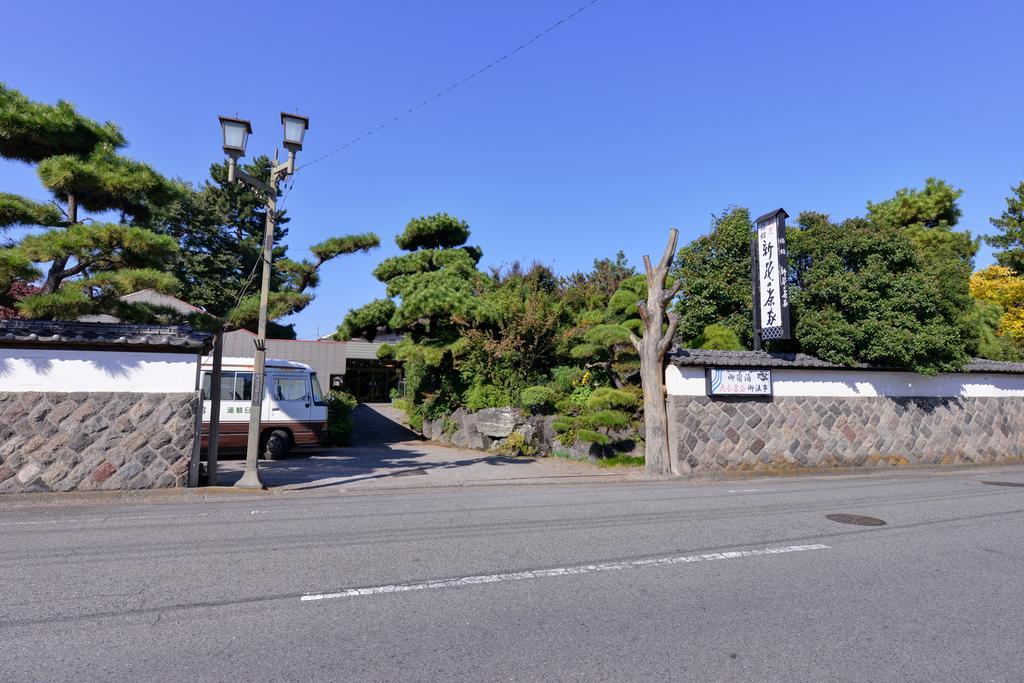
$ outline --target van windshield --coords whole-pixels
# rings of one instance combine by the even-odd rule
[[[322,404],[324,403],[322,390],[317,377],[316,373],[311,373],[310,377],[311,381],[312,393],[314,403],[318,404]]]

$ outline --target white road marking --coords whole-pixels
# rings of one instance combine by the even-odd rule
[[[148,521],[152,520],[163,521],[178,521],[184,518],[201,517],[208,517],[210,513],[183,513],[170,515],[137,515],[131,516],[101,515],[85,517],[58,518],[42,520],[0,522],[0,527],[15,526],[59,525],[82,522],[87,523],[103,522],[140,521]]]
[[[301,596],[300,601],[316,601],[340,598],[424,590],[533,579],[577,575],[600,572],[664,566],[719,560],[734,559],[826,549],[831,547],[823,544],[811,544],[781,547],[731,551],[682,556],[651,558],[629,561],[602,563],[508,573],[481,575],[433,580],[416,583],[393,584],[349,589],[330,593],[312,593]]]
[[[728,490],[729,493],[733,493],[754,492],[758,492],[761,490],[757,489],[742,489],[738,490]]]

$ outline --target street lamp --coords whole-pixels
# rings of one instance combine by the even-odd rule
[[[262,401],[264,392],[266,352],[266,337],[269,291],[278,188],[281,180],[295,172],[295,154],[301,150],[305,131],[308,127],[308,117],[282,112],[281,117],[284,133],[284,146],[289,152],[287,162],[279,164],[276,152],[269,179],[265,182],[250,175],[236,165],[237,160],[245,155],[247,136],[253,132],[250,122],[243,119],[220,116],[223,139],[223,149],[228,158],[228,181],[233,182],[237,179],[263,193],[266,198],[266,218],[262,257],[262,275],[258,329],[255,341],[255,354],[245,472],[235,486],[241,488],[263,488],[258,471],[258,465]]]
[[[235,178],[236,164],[237,159],[245,156],[245,151],[248,135],[252,133],[251,123],[247,120],[231,117],[220,116],[219,119],[221,124],[223,141],[223,150],[229,158],[228,182],[234,182]]]
[[[284,130],[284,145],[290,152],[294,153],[300,151],[302,147],[304,135],[309,126],[309,121],[308,117],[282,112],[281,119]]]

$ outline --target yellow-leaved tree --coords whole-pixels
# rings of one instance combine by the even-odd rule
[[[1024,348],[1024,278],[1008,267],[997,265],[993,265],[973,273],[970,282],[971,293],[974,297],[984,302],[997,305],[1003,310],[997,333],[1007,338],[1019,349]]]

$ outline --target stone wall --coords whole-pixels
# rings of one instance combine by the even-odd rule
[[[1024,400],[1018,398],[777,397],[758,399],[670,395],[668,399],[671,439],[683,468],[697,473],[724,470],[772,471],[812,468],[931,464],[998,463],[1024,459]]]
[[[638,447],[636,434],[626,431],[611,433],[612,443],[604,449],[593,444],[577,441],[571,444],[563,444],[553,426],[556,416],[528,415],[514,407],[482,409],[476,412],[469,412],[462,408],[445,417],[434,420],[424,420],[422,431],[424,437],[444,445],[494,452],[510,455],[557,455],[577,460],[596,461],[599,456],[615,453],[642,455],[642,447]]]
[[[193,445],[198,400],[195,393],[107,393],[0,392],[0,493],[50,491],[136,489],[180,486],[184,484]]]

